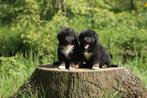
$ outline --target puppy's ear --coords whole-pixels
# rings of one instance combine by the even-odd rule
[[[77,38],[80,43],[82,39],[82,34],[80,32],[78,35],[78,38]]]
[[[75,37],[78,41],[78,32],[75,33]]]
[[[57,35],[57,39],[60,40],[62,40],[62,38],[64,34],[62,33],[64,33],[70,28],[62,28],[61,32],[60,30],[59,33]]]
[[[61,32],[59,32],[57,36],[57,39],[60,40],[61,40],[62,36]]]

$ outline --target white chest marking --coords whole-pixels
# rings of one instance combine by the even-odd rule
[[[87,57],[85,58],[89,60],[92,55],[93,54],[86,51],[85,53],[84,51],[84,56]]]
[[[70,55],[69,54],[73,52],[74,46],[75,45],[67,45],[69,46],[65,46],[62,51],[66,57]]]

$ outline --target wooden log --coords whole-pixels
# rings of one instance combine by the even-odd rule
[[[46,98],[143,98],[144,88],[139,78],[126,68],[122,67],[114,68],[109,68],[96,70],[88,69],[65,70],[61,70],[54,66],[48,65],[42,65],[44,66],[39,66],[34,73],[29,81],[29,83],[33,84],[33,86],[38,87],[39,85],[39,90],[42,92],[41,88],[42,89],[43,87],[43,93],[40,94],[45,94]]]
[[[47,66],[49,65],[45,66],[42,66],[38,67],[36,73],[38,74],[33,77],[33,82],[34,80],[36,84],[37,83],[43,87],[40,88],[43,88],[46,93],[47,98],[105,98],[103,97],[108,98],[108,96],[112,95],[113,96],[117,96],[129,98],[138,98],[143,96],[143,87],[140,81],[140,79],[127,69],[125,68],[119,67],[121,68],[111,68],[95,70],[87,69],[67,70],[60,70],[56,68],[53,68],[53,66]]]

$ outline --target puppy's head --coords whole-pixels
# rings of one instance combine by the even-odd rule
[[[57,36],[59,43],[60,44],[64,46],[72,45],[76,43],[77,39],[77,35],[75,31],[73,30],[75,29],[69,28],[65,28],[61,30]]]
[[[94,47],[97,42],[98,44],[98,37],[95,31],[88,29],[89,30],[85,30],[80,33],[79,37],[80,47],[84,49],[84,50],[88,50],[93,48]]]

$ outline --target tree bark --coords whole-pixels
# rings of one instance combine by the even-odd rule
[[[134,0],[130,0],[131,10],[136,10],[137,9],[136,6],[136,1]]]
[[[42,65],[44,66],[39,66],[33,74],[27,85],[29,84],[33,86],[42,92],[39,96],[43,94],[45,94],[46,98],[143,98],[144,88],[139,78],[126,68],[122,67],[116,68],[110,68],[95,70],[90,69],[86,69],[68,70],[60,70],[56,68],[58,67],[47,65]],[[26,85],[25,83],[25,87],[27,87]]]

